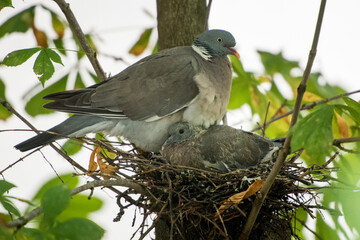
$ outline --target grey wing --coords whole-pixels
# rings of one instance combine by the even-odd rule
[[[180,110],[187,106],[190,102],[194,100],[199,93],[199,89],[194,80],[198,66],[196,61],[185,48],[184,51],[163,51],[143,59],[108,80],[88,88],[76,91],[70,91],[52,94],[44,97],[55,101],[45,105],[45,107],[56,110],[81,114],[92,114],[98,116],[113,118],[122,118],[127,117],[133,120],[145,120],[149,121],[158,119]]]

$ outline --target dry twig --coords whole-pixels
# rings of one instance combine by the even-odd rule
[[[106,76],[101,66],[96,57],[96,53],[91,47],[84,34],[73,13],[70,8],[69,4],[67,3],[63,0],[54,0],[58,5],[64,14],[73,32],[76,36],[82,48],[86,54],[96,73],[100,81],[104,81],[106,78]]]
[[[291,136],[288,136],[286,139],[283,147],[280,151],[274,166],[272,170],[266,180],[264,185],[257,196],[255,200],[247,221],[239,239],[248,239],[261,207],[270,189],[274,182],[277,175],[281,169],[288,153],[290,148]],[[320,34],[321,26],[325,9],[326,4],[326,0],[322,0],[321,3],[314,37],[307,64],[304,73],[302,80],[298,88],[298,92],[290,125],[290,128],[294,126],[297,121],[298,116],[301,108],[301,104],[303,96],[306,90],[307,83],[315,57],[317,49],[317,46]]]

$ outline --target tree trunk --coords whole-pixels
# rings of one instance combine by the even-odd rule
[[[206,0],[157,0],[157,9],[158,31],[158,49],[160,50],[177,46],[191,45],[194,36],[205,31],[207,18],[206,9]]]
[[[206,30],[207,22],[207,13],[206,0],[157,0],[158,39],[158,50],[180,46],[191,45],[194,37],[198,34]],[[167,217],[162,217],[158,216],[159,218],[155,227],[156,240],[163,240],[174,239],[172,240],[183,239],[177,233],[175,230],[172,237],[171,234],[170,219]],[[186,237],[191,236],[191,232],[186,232]]]

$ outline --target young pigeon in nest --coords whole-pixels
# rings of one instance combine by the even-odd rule
[[[161,152],[164,158],[168,160],[171,164],[187,166],[202,169],[207,169],[212,168],[224,172],[229,172],[238,169],[243,169],[258,165],[259,163],[269,161],[274,158],[274,153],[278,151],[282,146],[282,139],[278,139],[270,140],[249,132],[244,131],[223,125],[215,125],[207,129],[197,126],[193,126],[186,123],[175,123],[169,130],[170,136],[164,144]]]

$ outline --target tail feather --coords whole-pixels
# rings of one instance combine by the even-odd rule
[[[85,128],[93,125],[102,121],[103,118],[93,116],[79,115],[74,115],[56,126],[29,139],[16,145],[15,148],[23,152],[33,149],[40,146],[45,145],[65,137]]]
[[[15,148],[23,152],[33,149],[40,146],[48,144],[62,138],[62,136],[53,134],[47,132],[43,132],[27,140],[16,145],[15,144]],[[53,132],[50,130],[49,130],[49,131]]]

